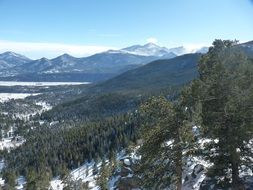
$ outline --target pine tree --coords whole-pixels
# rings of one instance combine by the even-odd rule
[[[89,183],[83,183],[81,179],[77,180],[73,179],[72,175],[70,174],[63,180],[65,181],[63,181],[65,185],[64,186],[63,190],[87,190],[89,189],[88,184]]]
[[[27,181],[27,185],[26,189],[29,190],[44,190],[48,189],[50,185],[50,181],[52,177],[51,173],[45,170],[40,172],[41,173],[37,173],[34,169],[30,168],[29,169],[26,177]]]
[[[214,164],[212,168],[208,171],[209,176],[218,177],[216,184],[222,188],[226,188],[230,186],[234,189],[243,189],[242,183],[239,177],[239,167],[243,165],[249,166],[249,162],[244,162],[251,159],[252,154],[248,147],[250,141],[253,137],[252,119],[253,109],[252,111],[253,99],[253,88],[252,81],[253,71],[252,64],[248,59],[236,46],[237,41],[228,41],[216,40],[207,54],[203,56],[199,64],[199,71],[200,79],[195,81],[191,86],[192,94],[192,102],[194,102],[201,117],[200,122],[202,129],[203,138],[213,139],[205,145],[206,158]]]
[[[69,172],[69,171],[65,164],[63,164],[63,166],[61,168],[60,175],[60,179],[64,179],[63,180],[68,176]]]
[[[4,172],[3,177],[5,180],[5,189],[12,190],[13,188],[13,190],[15,189],[16,181],[16,175],[14,171],[11,170],[9,171]]]
[[[103,159],[100,171],[98,176],[96,180],[97,185],[98,185],[101,190],[108,190],[108,182],[110,177],[112,173],[112,171],[110,165],[111,164],[106,164],[104,160]]]
[[[188,141],[191,133],[191,127],[187,125],[186,116],[184,112],[185,108],[180,102],[173,104],[163,97],[154,98],[154,97],[140,106],[140,113],[143,121],[142,128],[142,137],[144,142],[139,151],[141,156],[139,171],[143,176],[143,186],[149,189],[161,189],[171,187],[169,188],[181,190],[182,182],[183,154],[183,150],[190,151],[189,147],[190,141]]]

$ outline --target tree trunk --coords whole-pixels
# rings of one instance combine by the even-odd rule
[[[232,152],[231,159],[232,175],[232,189],[235,190],[244,190],[245,188],[241,181],[239,177],[239,156],[236,150],[236,148],[234,148]]]
[[[182,186],[182,152],[180,152],[182,151],[178,152],[177,161],[176,169],[177,179],[176,189],[179,190],[181,190]]]
[[[181,142],[179,136],[177,136],[179,137],[175,139],[175,143],[177,147],[176,160],[175,159],[176,167],[176,171],[177,179],[176,190],[181,190],[182,188],[182,149]]]

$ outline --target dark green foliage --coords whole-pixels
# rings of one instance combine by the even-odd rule
[[[72,175],[70,175],[66,177],[63,182],[64,182],[65,185],[64,186],[63,190],[87,190],[89,189],[88,184],[89,183],[83,183],[81,179],[77,180],[75,180],[70,176]]]
[[[100,171],[97,180],[96,178],[96,183],[101,190],[108,190],[108,183],[109,179],[112,174],[112,170],[111,165],[105,163],[105,161],[102,161],[102,163]]]
[[[52,176],[65,175],[66,168],[71,169],[77,168],[86,161],[90,161],[93,159],[97,160],[105,156],[109,157],[109,152],[120,150],[128,145],[129,141],[136,141],[136,128],[138,125],[136,117],[134,114],[126,114],[121,116],[106,119],[99,122],[89,123],[73,127],[57,127],[53,128],[47,127],[41,127],[30,131],[27,136],[27,140],[25,144],[7,154],[5,159],[7,160],[8,167],[7,169],[13,168],[21,174],[26,176],[31,172],[27,168],[32,168],[36,174],[46,171],[52,172]]]
[[[63,179],[67,178],[67,176],[68,176],[70,171],[69,170],[66,165],[62,165],[60,169],[60,175],[59,173],[60,179],[65,180]]]
[[[103,93],[99,94],[96,93],[92,94],[88,94],[84,96],[73,101],[69,101],[59,105],[55,107],[51,110],[42,114],[41,119],[49,121],[59,121],[73,125],[74,122],[87,122],[100,120],[107,117],[112,117],[118,115],[124,114],[124,113],[136,110],[141,102],[142,102],[152,95],[167,94],[169,99],[176,99],[182,87],[181,85],[176,87],[170,87],[157,91],[149,92],[151,93],[143,92],[142,94],[138,94],[126,91],[126,92]]]
[[[54,109],[47,112],[42,115],[41,119],[49,121],[54,120],[64,121],[68,122],[72,121],[75,122],[80,120],[82,121],[93,121],[99,119],[105,118],[106,117],[120,115],[134,109],[137,105],[141,98],[133,96],[129,96],[122,94],[117,93],[113,93],[114,94],[91,95],[80,98],[73,101],[67,102],[63,104],[57,105]]]
[[[168,187],[180,190],[181,186],[183,166],[183,149],[187,153],[190,149],[191,139],[192,141],[191,132],[191,126],[187,124],[185,111],[183,110],[186,108],[177,103],[172,103],[162,96],[157,98],[153,98],[141,105],[140,109],[142,128],[141,134],[144,142],[139,151],[141,156],[139,171],[141,173],[144,187],[148,188],[161,189]]]
[[[12,170],[7,170],[9,171],[5,171],[3,175],[3,179],[5,179],[5,186],[4,188],[9,190],[13,190],[15,189],[16,181],[16,177],[17,177],[14,171]]]
[[[204,150],[196,152],[198,155],[214,164],[208,171],[208,175],[216,184],[215,188],[222,188],[243,189],[243,185],[239,177],[239,168],[244,167],[252,168],[252,160],[251,141],[253,137],[252,119],[253,111],[253,63],[241,50],[237,45],[237,41],[228,41],[216,40],[207,54],[202,56],[198,66],[199,74],[199,79],[195,80],[191,85],[182,91],[180,101],[174,104],[170,103],[164,98],[154,98],[141,106],[141,112],[143,117],[141,121],[144,130],[141,132],[144,142],[140,149],[140,153],[142,157],[140,165],[140,173],[142,177],[144,186],[148,188],[164,188],[172,185],[177,184],[175,178],[181,180],[179,171],[182,171],[182,151],[185,147],[188,153],[192,153],[190,144],[194,141],[193,136],[189,135],[189,125],[201,125],[201,137],[196,134],[198,138],[211,139],[204,146]],[[172,139],[172,143],[179,142],[179,145],[169,146],[164,145]],[[178,185],[172,188],[181,189]],[[186,158],[190,154],[183,154]],[[184,138],[189,140],[184,143]],[[181,141],[177,141],[178,137]]]
[[[35,168],[31,167],[30,166],[26,174],[26,178],[27,182],[26,187],[27,190],[48,190],[48,189],[50,185],[50,181],[52,177],[51,171],[47,169],[46,171],[45,168],[40,168],[40,170],[38,171],[35,170]]]
[[[253,112],[252,108],[253,104],[253,66],[249,59],[236,47],[236,42],[228,41],[216,40],[207,54],[203,56],[199,64],[199,69],[200,79],[195,81],[191,86],[192,91],[191,95],[197,111],[200,118],[199,123],[202,127],[202,134],[204,138],[212,139],[212,141],[206,144],[206,150],[202,154],[207,153],[205,158],[215,164],[209,171],[209,176],[218,176],[216,183],[222,188],[231,186],[235,189],[240,189],[241,183],[239,177],[239,168],[243,165],[251,167],[250,158],[252,158],[252,153],[248,145],[253,137],[252,118]]]

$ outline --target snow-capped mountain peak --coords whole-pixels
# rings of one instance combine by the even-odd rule
[[[0,69],[6,69],[11,68],[15,66],[21,65],[30,61],[31,61],[30,59],[22,55],[12,52],[9,51],[1,54],[0,55]]]
[[[148,43],[144,45],[144,47],[151,48],[161,48],[161,47],[154,43]]]
[[[208,47],[198,47],[184,46],[181,46],[177,47],[168,49],[168,52],[171,52],[177,55],[178,56],[185,54],[194,53],[207,53],[208,49]]]
[[[1,54],[0,55],[0,59],[5,59],[9,60],[12,59],[17,58],[25,60],[30,60],[30,59],[22,55],[9,51],[5,52]]]
[[[72,60],[76,60],[79,58],[76,58],[66,53],[64,54],[63,54],[51,60],[60,60],[64,62],[71,62]]]
[[[161,57],[167,55],[169,53],[167,48],[163,47],[161,47],[153,43],[149,43],[142,46],[143,45],[136,45],[121,49],[121,51],[126,52],[131,54],[135,54],[145,56],[154,56]]]
[[[145,56],[167,57],[169,56],[171,57],[179,56],[184,54],[193,53],[205,53],[209,50],[208,49],[207,47],[195,47],[181,46],[173,48],[167,49],[169,48],[159,46],[159,45],[153,43],[149,43],[142,46],[143,45],[136,45],[121,49],[119,51],[128,53],[133,54]]]
[[[242,47],[252,49],[253,51],[253,41],[248,41],[250,42],[242,43],[241,45]]]
[[[45,57],[42,57],[42,58],[37,61],[45,62],[43,61],[49,61],[49,59]]]

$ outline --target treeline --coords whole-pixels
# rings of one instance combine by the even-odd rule
[[[73,101],[66,102],[58,105],[51,110],[44,113],[37,119],[45,120],[49,122],[52,121],[69,122],[73,123],[80,122],[87,122],[101,120],[101,118],[104,118],[119,115],[136,110],[140,104],[142,102],[146,100],[153,95],[164,94],[168,94],[168,99],[175,100],[178,96],[183,86],[175,86],[173,87],[168,87],[164,89],[160,89],[159,91],[147,92],[148,90],[141,93],[129,92],[128,91],[122,92],[103,93],[103,92],[99,93],[89,94],[77,99]]]
[[[80,121],[84,122],[89,121],[99,120],[99,118],[103,118],[108,117],[112,115],[119,115],[136,107],[138,100],[132,98],[132,97],[122,94],[116,93],[111,94],[93,95],[88,95],[78,99],[58,105],[53,109],[49,111],[42,114],[41,119],[48,121],[74,121],[72,122]]]
[[[187,87],[182,91],[181,96],[176,102],[170,102],[164,97],[154,97],[140,107],[141,115],[142,131],[141,133],[144,143],[139,152],[142,157],[139,164],[139,171],[142,178],[142,185],[148,189],[161,189],[168,188],[182,190],[182,174],[189,158],[195,156],[212,164],[207,170],[206,186],[201,186],[201,189],[232,189],[240,190],[246,189],[244,180],[241,176],[242,172],[252,171],[252,165],[253,153],[252,149],[253,131],[253,61],[238,49],[236,41],[229,41],[215,40],[207,55],[203,55],[198,65],[199,79],[195,80]],[[198,130],[193,130],[193,126],[196,126]]]

